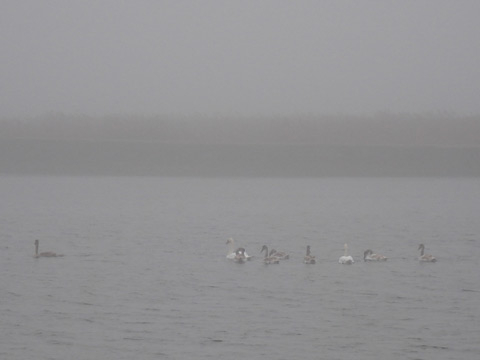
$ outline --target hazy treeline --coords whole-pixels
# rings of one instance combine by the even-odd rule
[[[174,117],[170,116],[138,117],[115,116],[100,118],[61,115],[57,114],[33,119],[13,119],[0,121],[0,174],[83,175],[141,175],[164,176],[480,176],[480,117],[461,117],[379,114],[372,117],[332,116],[304,116],[281,118]]]
[[[262,176],[311,177],[334,176],[480,176],[480,148],[395,147],[379,146],[329,146],[298,144],[293,145],[271,144],[208,145],[188,144],[171,144],[147,142],[103,141],[65,141],[18,139],[1,139],[0,144],[0,173],[23,175],[33,174],[50,175],[108,175],[187,176]]]
[[[463,117],[446,114],[401,114],[379,113],[373,116],[350,116],[346,115],[324,116],[303,115],[284,117],[264,117],[180,116],[119,116],[96,117],[77,115],[52,114],[26,119],[0,119],[0,137],[10,138],[64,140],[115,140],[146,141],[182,144],[304,144],[361,146],[372,145],[399,146],[440,146],[473,147],[480,146],[480,115]]]

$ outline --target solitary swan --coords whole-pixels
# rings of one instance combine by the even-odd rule
[[[353,264],[354,262],[353,257],[349,255],[347,255],[348,251],[348,247],[346,243],[344,246],[344,255],[339,258],[339,263],[342,264]]]
[[[260,253],[263,253],[261,252],[265,251],[264,263],[267,264],[279,264],[280,260],[277,258],[273,256],[269,256],[269,254],[268,249],[266,245],[263,245],[263,246]]]
[[[58,255],[54,252],[48,251],[50,252],[46,252],[38,253],[39,245],[39,240],[37,239],[34,244],[35,244],[35,253],[34,257],[36,258],[41,257],[56,257],[63,256],[62,254],[58,254]]]
[[[425,248],[424,244],[420,244],[418,248],[421,252],[420,254],[419,261],[426,262],[435,262],[437,261],[435,257],[431,255],[427,254],[424,254],[424,250]]]
[[[388,258],[386,256],[378,254],[372,253],[374,252],[370,249],[366,249],[364,253],[364,261],[386,261]]]
[[[249,260],[252,258],[246,252],[244,248],[239,248],[235,250],[233,238],[229,238],[226,243],[228,246],[229,244],[229,249],[226,258],[231,260],[235,260],[236,255],[238,250],[243,249],[243,254],[245,257],[245,259]]]
[[[307,264],[316,264],[315,257],[316,256],[310,255],[310,245],[308,245],[306,249],[306,256],[304,258],[304,263]]]
[[[279,252],[274,249],[273,248],[270,252],[270,256],[272,256],[278,258],[280,260],[284,260],[289,259],[289,255],[287,253],[283,252]]]

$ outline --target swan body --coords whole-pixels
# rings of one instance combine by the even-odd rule
[[[270,256],[272,256],[278,258],[280,260],[284,260],[289,259],[289,255],[287,253],[283,252],[279,252],[274,249],[273,249],[271,250],[270,251]]]
[[[348,254],[348,247],[346,243],[344,246],[344,255],[339,258],[339,263],[342,264],[347,264],[349,265],[354,263],[353,257],[349,255]]]
[[[245,249],[243,248],[238,248],[235,252],[234,262],[239,263],[244,263],[247,259],[245,253]]]
[[[268,247],[265,245],[263,245],[263,246],[260,253],[263,253],[261,252],[265,251],[264,263],[268,265],[271,264],[279,264],[280,260],[277,258],[273,256],[269,256]]]
[[[367,249],[364,253],[364,261],[386,261],[388,258],[386,256],[374,253],[373,252],[371,249]]]
[[[431,255],[427,254],[424,254],[424,250],[425,248],[424,244],[420,244],[418,248],[418,251],[419,249],[421,253],[420,254],[419,261],[426,262],[435,262],[437,261],[435,257]]]
[[[39,241],[38,239],[34,241],[35,247],[35,253],[34,257],[36,258],[43,257],[57,257],[64,256],[61,254],[57,254],[54,252],[49,251],[47,252],[43,252],[39,253],[38,251],[39,247]]]
[[[315,256],[311,255],[310,252],[310,245],[308,245],[306,251],[306,256],[304,258],[304,263],[307,264],[314,264],[316,263],[315,258]]]
[[[237,252],[241,249],[243,249],[243,251],[242,253],[246,260],[250,260],[252,258],[246,252],[244,248],[238,248],[235,250],[234,242],[233,238],[229,238],[226,243],[229,247],[228,254],[227,252],[226,258],[231,260],[235,260],[237,256]]]

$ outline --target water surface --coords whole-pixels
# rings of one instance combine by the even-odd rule
[[[215,358],[318,359],[474,359],[480,357],[480,281],[478,276],[480,249],[480,178],[330,178],[302,179],[256,178],[58,177],[0,177],[0,290],[0,357],[7,359],[211,359]],[[231,236],[256,259],[242,265],[226,261],[226,241]],[[291,253],[289,259],[278,265],[263,266],[259,252],[263,244]],[[361,256],[367,247],[390,257],[386,263],[364,263]],[[65,257],[33,259],[34,239],[40,239],[40,250],[64,253]],[[439,260],[434,264],[421,264],[416,259],[419,242]],[[356,262],[352,267],[337,264],[346,242]],[[306,245],[311,245],[318,264],[305,266],[302,262]]]

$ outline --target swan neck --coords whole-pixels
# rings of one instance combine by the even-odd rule
[[[265,251],[265,259],[268,258],[268,249],[265,245],[262,249],[262,252]]]

